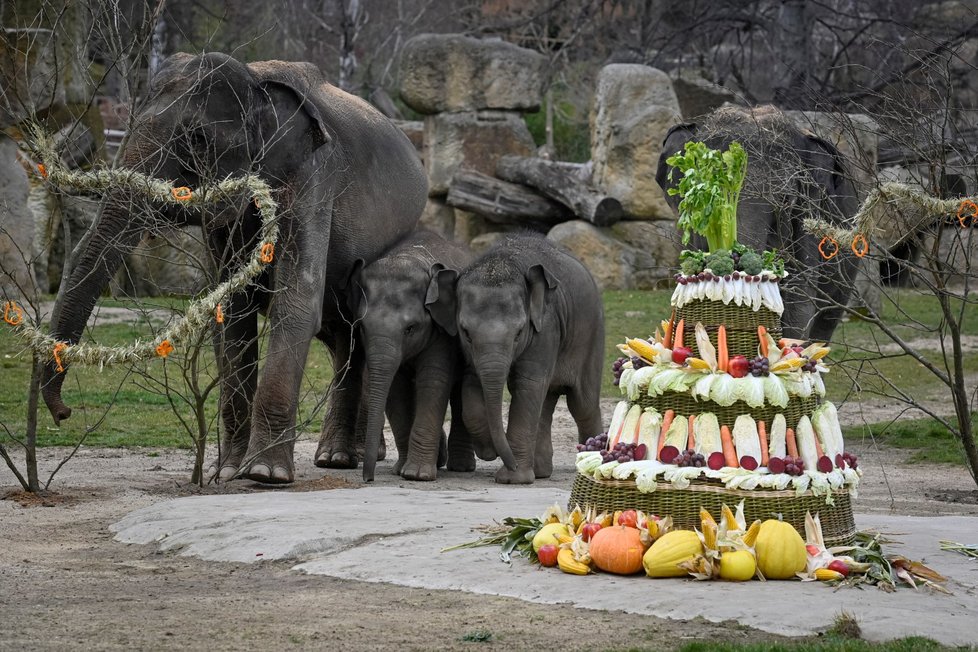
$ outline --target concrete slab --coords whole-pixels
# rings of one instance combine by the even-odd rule
[[[776,582],[743,584],[618,577],[604,574],[580,577],[534,567],[517,559],[511,566],[499,562],[498,548],[481,548],[440,553],[441,548],[478,538],[470,528],[509,516],[536,516],[554,502],[565,504],[569,493],[560,489],[492,487],[477,491],[442,491],[366,487],[307,493],[273,492],[261,494],[190,497],[158,503],[132,513],[111,527],[120,543],[157,544],[160,548],[219,562],[295,561],[294,570],[352,580],[507,596],[540,603],[568,603],[581,608],[623,611],[686,620],[699,616],[717,622],[730,619],[761,630],[788,635],[806,635],[826,630],[841,610],[855,614],[867,639],[883,640],[912,635],[926,636],[950,645],[972,645],[978,626],[978,562],[938,549],[941,538],[972,544],[978,537],[978,518],[947,516],[929,518],[871,514],[857,515],[859,528],[877,528],[901,540],[889,550],[926,563],[951,578],[952,596],[907,589],[888,594],[877,590],[844,589],[837,591],[816,583]]]

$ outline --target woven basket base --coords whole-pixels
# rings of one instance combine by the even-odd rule
[[[726,504],[733,510],[743,498],[745,515],[748,524],[757,519],[776,518],[778,514],[805,538],[805,512],[819,515],[826,547],[854,544],[856,531],[850,495],[846,490],[833,494],[834,505],[826,504],[824,496],[814,496],[809,492],[798,497],[793,490],[732,490],[711,482],[693,481],[687,489],[676,489],[666,482],[659,482],[656,491],[649,493],[639,492],[633,480],[600,480],[578,473],[575,478],[568,507],[579,505],[584,509],[593,508],[599,513],[628,509],[638,509],[650,514],[672,517],[675,528],[692,530],[700,527],[699,509],[704,507],[719,520],[722,505]]]

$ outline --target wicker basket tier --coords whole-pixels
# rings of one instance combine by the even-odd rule
[[[645,395],[640,396],[637,403],[644,408],[652,407],[661,413],[671,408],[678,415],[686,417],[711,412],[716,415],[720,427],[726,425],[732,429],[737,417],[743,414],[749,414],[755,421],[764,421],[769,428],[776,414],[780,413],[784,415],[787,427],[795,429],[802,415],[811,416],[818,404],[818,400],[814,395],[807,398],[791,396],[786,407],[782,408],[766,404],[758,408],[751,407],[742,401],[737,401],[729,406],[722,406],[711,400],[698,400],[688,393],[682,392],[666,392],[657,396],[652,397]]]
[[[717,330],[719,325],[724,325],[727,333],[727,346],[730,357],[741,354],[749,359],[756,357],[759,342],[757,332],[758,326],[763,325],[776,341],[783,337],[779,315],[763,306],[757,311],[748,306],[740,306],[733,303],[728,304],[715,300],[696,300],[676,309],[676,320],[684,319],[685,325],[685,345],[695,350],[693,335],[695,324],[702,323],[706,329],[714,346],[717,346]]]
[[[648,493],[639,492],[633,480],[600,480],[578,473],[574,481],[568,507],[594,508],[598,513],[637,508],[649,514],[672,517],[675,528],[691,530],[700,527],[699,508],[705,508],[715,515],[720,515],[723,503],[733,509],[743,499],[745,516],[748,524],[757,519],[776,518],[778,514],[804,537],[804,525],[806,512],[819,515],[826,547],[854,544],[856,531],[850,495],[846,490],[833,494],[833,504],[827,504],[825,496],[816,496],[808,492],[798,496],[794,490],[730,490],[715,481],[693,480],[688,488],[678,489],[665,482],[659,482],[656,491]]]

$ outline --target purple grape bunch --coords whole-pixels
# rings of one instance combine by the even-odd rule
[[[627,362],[627,359],[623,357],[618,357],[612,364],[612,370],[614,379],[612,383],[616,386],[619,386],[620,380],[622,373],[624,364]]]
[[[611,449],[604,452],[602,456],[603,463],[607,463],[613,461],[617,461],[621,464],[635,460],[636,444],[619,442]]]
[[[578,452],[591,451],[605,451],[608,446],[608,433],[602,433],[600,434],[589,438],[582,444],[577,444],[576,448]]]
[[[816,371],[817,362],[813,360],[806,358],[804,363],[801,368],[802,371],[812,372]]]
[[[749,370],[752,376],[759,377],[768,376],[770,372],[770,362],[766,356],[758,356],[749,361]]]
[[[708,464],[705,457],[702,453],[697,453],[692,449],[688,449],[679,454],[678,458],[677,456],[673,463],[681,467],[704,467]]]

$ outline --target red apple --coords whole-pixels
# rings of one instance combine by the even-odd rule
[[[553,544],[546,544],[541,546],[537,552],[537,556],[542,566],[549,567],[553,567],[557,565],[557,560],[559,549],[557,545]]]
[[[588,522],[582,527],[581,531],[582,539],[586,542],[590,541],[591,537],[598,531],[602,528],[601,524],[596,522]]]
[[[672,349],[672,361],[677,364],[682,365],[688,357],[692,357],[692,350],[686,347],[680,346]]]
[[[844,561],[840,559],[834,559],[828,564],[827,568],[830,570],[833,570],[841,574],[845,577],[849,576],[850,570],[848,564]]]
[[[618,525],[637,528],[637,524],[638,516],[636,510],[624,510],[619,516],[618,521]]]
[[[749,361],[744,355],[736,355],[729,359],[728,364],[728,373],[735,378],[741,378],[746,376],[749,372]]]

